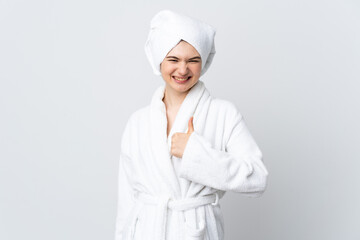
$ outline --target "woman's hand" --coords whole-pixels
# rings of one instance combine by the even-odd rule
[[[188,123],[188,132],[186,133],[178,133],[180,132],[175,133],[172,135],[171,146],[171,155],[176,156],[174,157],[182,158],[186,145],[190,136],[194,131],[193,122],[193,117],[191,117]]]

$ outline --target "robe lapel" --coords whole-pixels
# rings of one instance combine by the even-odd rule
[[[202,81],[199,80],[191,89],[185,98],[177,114],[168,138],[167,137],[167,128],[166,107],[162,100],[165,89],[165,85],[160,86],[155,92],[152,98],[150,110],[151,130],[151,142],[152,150],[157,166],[159,169],[162,176],[168,187],[168,194],[173,197],[180,198],[181,194],[180,184],[171,161],[170,146],[167,141],[169,138],[169,143],[171,143],[172,134],[176,132],[186,132],[188,127],[188,121],[193,115],[200,100],[204,92],[208,94]],[[196,120],[194,117],[194,126]]]
[[[191,116],[193,116],[203,94],[205,90],[205,87],[202,81],[199,80],[197,84],[190,90],[183,102],[177,114],[171,130],[168,137],[170,141],[172,136],[172,135],[177,132],[181,132],[183,133],[187,132],[188,128],[188,122]],[[194,118],[194,122],[198,119]],[[171,146],[171,144],[169,144],[169,149]],[[171,143],[171,141],[168,142]]]

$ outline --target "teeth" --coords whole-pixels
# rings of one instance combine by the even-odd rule
[[[180,81],[184,81],[188,79],[186,78],[179,78],[174,76],[175,79]]]

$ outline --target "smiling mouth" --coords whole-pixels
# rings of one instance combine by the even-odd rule
[[[191,76],[183,78],[179,77],[177,77],[173,76],[172,78],[178,82],[184,82],[190,79],[191,77]]]

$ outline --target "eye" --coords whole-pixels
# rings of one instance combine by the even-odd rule
[[[177,62],[177,60],[173,59],[171,59],[167,61]]]
[[[190,62],[200,62],[197,60],[190,60]]]

